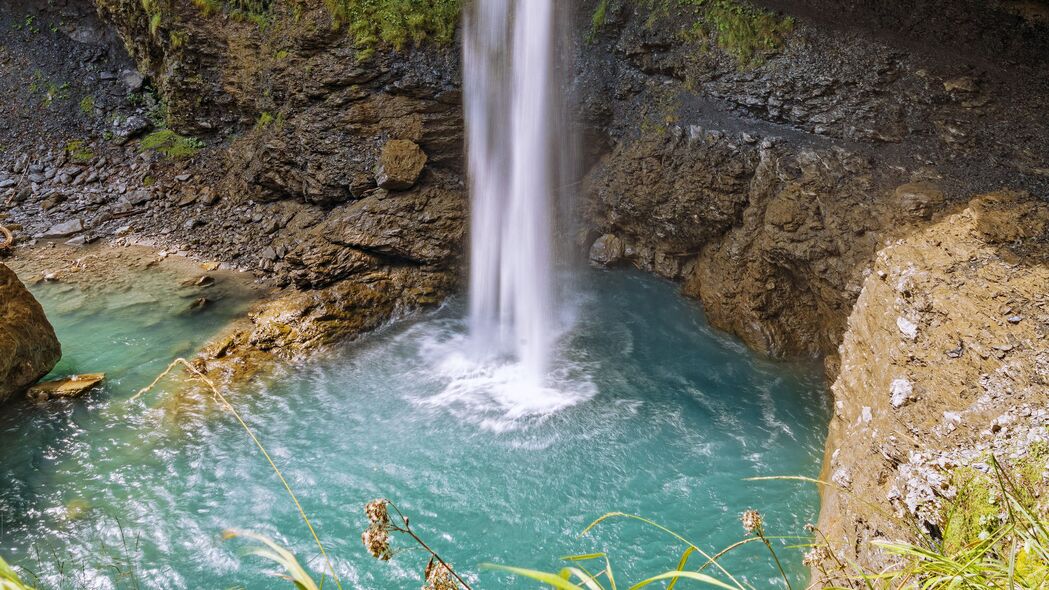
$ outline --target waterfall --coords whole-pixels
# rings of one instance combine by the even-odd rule
[[[469,301],[469,320],[475,354],[511,356],[520,362],[525,382],[540,388],[548,370],[555,332],[552,210],[558,148],[555,125],[561,122],[556,86],[556,48],[554,0],[476,0],[466,15],[464,49],[464,105],[467,131],[469,187],[471,195],[471,255]]]

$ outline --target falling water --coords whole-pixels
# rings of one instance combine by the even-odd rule
[[[465,111],[468,131],[468,160],[472,206],[471,232],[470,321],[471,337],[476,351],[485,354],[512,355],[520,362],[525,382],[534,387],[541,386],[549,364],[549,352],[553,345],[554,319],[552,228],[553,189],[558,149],[553,127],[560,119],[560,102],[555,95],[556,49],[554,0],[477,0],[466,18],[464,52]]]

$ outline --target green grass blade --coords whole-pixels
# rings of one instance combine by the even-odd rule
[[[704,583],[708,585],[729,590],[738,590],[738,587],[731,586],[708,575],[696,572],[684,571],[669,571],[638,583],[631,587],[630,590],[635,590],[643,587],[655,582],[671,579],[676,580],[680,578],[684,578]]]
[[[549,585],[560,590],[584,590],[583,588],[558,575],[541,571],[494,564],[482,564],[481,568],[503,571],[519,576],[535,580]]]

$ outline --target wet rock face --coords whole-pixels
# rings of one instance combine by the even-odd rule
[[[42,308],[17,277],[6,265],[0,264],[0,403],[20,393],[52,370],[61,356],[61,348],[53,328],[47,319]]]
[[[855,561],[874,571],[890,563],[890,557],[869,544],[874,539],[908,539],[916,526],[926,530],[944,529],[946,508],[958,490],[949,485],[953,469],[980,468],[992,453],[1003,461],[1026,457],[1033,445],[1049,442],[1049,329],[1049,222],[1049,206],[1022,193],[994,193],[973,199],[963,210],[942,217],[879,250],[848,322],[841,349],[841,368],[832,388],[836,399],[824,468],[826,474],[850,474],[833,480],[841,486],[825,488],[819,525],[841,560]],[[987,228],[1004,228],[1005,234],[987,233]],[[844,580],[818,580],[832,587]]]

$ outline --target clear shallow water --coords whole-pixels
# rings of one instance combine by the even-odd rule
[[[403,590],[421,585],[422,554],[408,551],[385,564],[370,559],[360,542],[363,503],[381,495],[395,500],[434,547],[483,588],[535,587],[474,566],[486,560],[555,570],[560,555],[609,550],[621,582],[672,569],[681,550],[660,534],[627,522],[608,522],[583,539],[577,535],[591,520],[611,510],[651,516],[713,552],[741,538],[738,513],[755,506],[766,513],[771,533],[796,533],[817,515],[817,490],[785,482],[742,482],[743,477],[776,474],[818,474],[828,409],[816,367],[766,362],[707,326],[697,306],[676,296],[674,286],[632,273],[592,273],[576,309],[576,327],[565,337],[556,382],[545,393],[514,389],[514,367],[475,367],[455,352],[466,335],[462,308],[453,304],[432,315],[404,322],[236,395],[234,401],[286,473],[326,543],[347,588]],[[113,373],[125,366],[128,376],[87,401],[51,413],[26,408],[0,415],[0,512],[4,512],[0,553],[55,583],[61,570],[78,572],[80,582],[50,585],[75,588],[283,588],[285,583],[267,575],[267,565],[241,554],[244,546],[220,540],[223,529],[257,530],[284,542],[319,570],[307,533],[275,477],[232,418],[205,399],[174,400],[161,391],[142,402],[123,403],[175,354],[171,342],[206,337],[199,324],[180,327],[165,319],[150,330],[113,328],[113,317],[100,312],[68,325],[45,293],[45,302],[67,343],[143,337],[133,348],[158,357],[147,370],[142,359],[114,353],[93,360]],[[772,586],[773,568],[754,544],[724,562],[760,588]],[[798,550],[785,550],[787,566],[799,581],[805,577]],[[134,569],[138,583],[116,572]]]

